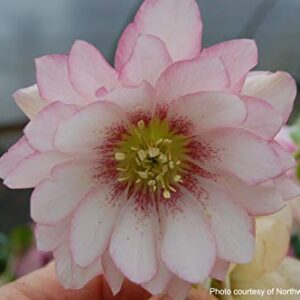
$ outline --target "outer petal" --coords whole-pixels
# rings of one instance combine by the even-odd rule
[[[190,95],[178,99],[172,102],[168,112],[168,116],[170,119],[175,118],[183,118],[192,122],[195,130],[198,132],[211,128],[230,126],[236,126],[244,122],[247,116],[247,110],[245,105],[238,97],[234,95],[216,92],[204,92]]]
[[[156,86],[157,90],[158,98],[160,101],[168,103],[182,96],[203,91],[220,91],[225,89],[229,83],[227,72],[221,60],[217,58],[196,58],[196,59],[185,61],[181,61],[173,64],[166,69],[159,78]]]
[[[26,138],[22,137],[19,141],[14,144],[0,159],[0,177],[4,179],[8,176],[10,172],[14,170],[23,159],[31,155],[36,152],[32,149],[32,148],[28,143]]]
[[[274,141],[271,143],[272,147],[278,156],[280,160],[280,164],[284,172],[288,171],[296,167],[296,161],[292,154],[285,148],[277,142],[275,141]]]
[[[60,153],[54,152],[40,153],[36,152],[28,157],[23,159],[16,167],[7,177],[4,182],[4,184],[11,188],[19,189],[28,188],[32,188],[34,187],[43,180],[49,178],[51,170],[57,165],[72,159],[68,156]]]
[[[59,126],[54,139],[54,144],[56,148],[64,152],[88,152],[92,150],[103,142],[103,140],[112,129],[114,125],[119,125],[127,119],[121,108],[115,104],[104,101],[99,101],[88,106],[72,116],[71,118],[64,122]]]
[[[115,263],[125,276],[135,283],[144,283],[150,281],[154,276],[157,270],[156,248],[157,232],[157,217],[154,208],[150,208],[147,214],[140,208],[139,208],[135,198],[131,198],[121,213],[112,235],[109,251]]]
[[[25,88],[20,89],[13,94],[13,96],[17,104],[21,109],[29,118],[29,119],[33,119],[41,109],[48,105],[49,103],[48,101],[43,99],[40,95],[36,84],[33,85]]]
[[[117,84],[117,74],[115,70],[107,63],[101,53],[92,45],[84,41],[78,40],[73,45],[68,58],[70,74],[70,78],[73,85],[78,92],[84,97],[91,100],[97,100],[96,92],[100,87],[104,87],[108,89],[108,90],[114,88]]]
[[[69,78],[68,63],[68,59],[66,55],[48,55],[36,59],[37,84],[41,96],[45,99],[51,102],[58,101],[63,102],[69,104],[85,104],[89,102],[84,99],[74,90]]]
[[[272,178],[281,174],[282,172],[279,159],[278,157],[269,144],[259,137],[249,132],[242,129],[232,128],[209,130],[206,134],[200,137],[203,141],[204,149],[211,149],[216,157],[204,164],[216,172],[220,172],[224,171],[233,174],[241,179],[248,184],[253,185],[257,184]]]
[[[170,297],[175,300],[183,300],[187,297],[190,290],[191,290],[192,286],[191,284],[177,277],[174,277],[174,278],[170,283],[168,287],[167,292]]]
[[[246,129],[260,136],[265,139],[269,140],[273,139],[283,125],[283,119],[280,113],[275,110],[273,106],[265,101],[256,98],[244,96],[242,98],[247,107],[248,113],[247,117],[244,123],[241,127]]]
[[[202,24],[200,13],[197,4],[194,0],[179,1],[173,0],[145,0],[137,14],[134,21],[125,30],[119,41],[115,62],[117,69],[120,69],[128,60],[132,52],[136,39],[139,34],[149,34],[160,38],[166,45],[174,61],[192,58],[196,56],[200,53],[201,46]]]
[[[161,73],[166,67],[172,63],[172,59],[165,46],[163,42],[158,38],[153,36],[147,35],[142,35],[138,37],[131,56],[128,62],[124,65],[120,71],[120,79],[124,85],[130,86],[138,84],[145,80],[154,85],[155,85],[157,79]]]
[[[214,264],[216,252],[214,240],[210,229],[205,222],[204,217],[189,193],[184,196],[184,203],[181,204],[179,209],[174,212],[166,207],[162,207],[161,211],[162,227],[161,256],[168,268],[179,277],[189,282],[196,283],[204,281],[208,276]]]
[[[210,224],[216,238],[218,257],[225,260],[238,263],[248,263],[253,258],[255,239],[254,241],[254,230],[253,221],[242,206],[232,200],[232,196],[225,191],[222,187],[212,182],[202,180],[201,185],[208,194],[209,196],[205,205],[205,210],[210,217]]]
[[[229,270],[230,266],[230,262],[223,260],[219,258],[217,258],[214,266],[210,274],[210,277],[221,281],[225,281],[225,279]]]
[[[230,89],[234,91],[240,91],[243,85],[246,76],[249,71],[257,64],[258,58],[258,52],[256,44],[254,40],[242,39],[238,40],[233,40],[224,42],[205,49],[204,48],[201,55],[211,57],[220,57],[224,63],[228,71],[230,79]]]
[[[68,243],[64,243],[53,252],[56,267],[56,271],[58,278],[64,287],[68,289],[79,289],[83,287],[92,279],[96,276],[102,273],[102,269],[100,260],[95,262],[87,268],[82,268],[76,265],[72,260],[70,251]]]
[[[296,83],[292,77],[288,73],[282,72],[271,73],[269,72],[255,72],[254,74],[250,73],[247,78],[242,92],[245,95],[251,96],[262,99],[273,105],[276,110],[281,113],[285,121],[287,120],[292,110],[297,91]]]
[[[124,278],[123,274],[121,273],[114,263],[108,251],[106,251],[102,257],[102,262],[104,273],[105,278],[109,285],[112,291],[113,295],[116,295],[121,289]]]
[[[46,180],[40,183],[34,191],[31,200],[31,217],[38,223],[52,225],[59,222],[74,210],[91,189],[93,184],[91,176],[92,165],[82,162],[80,163],[66,163],[55,168],[51,175],[55,178],[50,180]]]
[[[292,200],[296,198],[300,195],[300,189],[299,185],[286,175],[283,175],[279,177],[274,179],[274,184],[276,188],[282,197],[285,201]]]
[[[70,239],[71,249],[75,262],[82,267],[85,267],[89,265],[98,257],[103,254],[103,253],[108,246],[109,241],[117,215],[125,203],[126,199],[125,195],[120,195],[116,189],[106,185],[101,185],[95,190],[89,193],[86,198],[81,204],[75,213],[72,222]]]
[[[42,152],[47,151],[53,151],[53,138],[56,130],[60,122],[72,116],[78,109],[78,107],[71,105],[67,105],[63,103],[58,102],[54,102],[45,108],[41,110],[39,114],[25,127],[24,132],[31,146],[35,149]]]

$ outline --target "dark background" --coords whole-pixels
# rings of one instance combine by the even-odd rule
[[[26,119],[22,113],[15,104],[11,96],[13,92],[19,88],[33,84],[35,80],[33,59],[37,57],[51,53],[66,53],[75,39],[83,39],[90,42],[99,48],[108,60],[112,63],[117,41],[123,29],[133,17],[136,10],[142,1],[138,0],[42,0],[0,0],[0,153],[5,151],[20,135]],[[197,0],[201,8],[204,25],[204,46],[208,46],[225,40],[239,38],[254,38],[258,43],[260,54],[258,69],[275,71],[281,69],[289,72],[300,82],[300,0]],[[13,225],[29,222],[29,199],[30,191],[12,191],[0,185],[0,231],[8,231]]]

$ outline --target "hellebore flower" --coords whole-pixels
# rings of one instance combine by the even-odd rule
[[[205,49],[201,48],[202,21],[195,0],[147,0],[142,5],[134,19],[123,32],[116,53],[115,68],[111,67],[96,48],[83,41],[76,41],[68,55],[47,55],[36,60],[37,85],[16,92],[15,97],[18,104],[31,119],[24,131],[24,136],[0,160],[0,175],[10,188],[35,188],[31,200],[31,216],[37,224],[36,234],[38,249],[53,252],[59,279],[66,288],[80,288],[96,275],[103,273],[115,294],[119,291],[124,277],[142,286],[153,294],[166,292],[175,299],[183,298],[192,284],[201,282],[208,277],[224,278],[230,262],[246,263],[252,260],[254,248],[254,216],[270,214],[282,209],[289,198],[283,191],[290,181],[285,172],[295,166],[294,158],[273,139],[290,115],[296,93],[295,82],[286,72],[249,72],[257,64],[257,49],[254,41],[242,39],[225,42]]]

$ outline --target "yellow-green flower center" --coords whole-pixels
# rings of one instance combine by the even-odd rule
[[[142,119],[135,125],[131,125],[126,134],[124,134],[115,151],[114,156],[117,162],[117,169],[119,172],[119,181],[127,183],[137,189],[149,189],[154,192],[162,193],[163,197],[167,199],[171,197],[171,193],[176,191],[176,185],[182,181],[183,163],[186,157],[186,146],[187,138],[184,136],[173,131],[166,120],[153,119],[147,125]]]

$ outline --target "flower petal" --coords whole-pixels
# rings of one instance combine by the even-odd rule
[[[27,139],[23,136],[19,141],[14,144],[5,154],[1,156],[0,161],[0,177],[4,179],[9,175],[9,173],[13,171],[23,159],[35,153],[34,149],[29,145]]]
[[[246,129],[260,136],[265,139],[270,140],[274,138],[274,137],[279,131],[283,124],[283,119],[280,113],[275,110],[274,107],[265,101],[256,98],[244,96],[240,98],[242,98],[247,107],[248,113],[247,118],[244,123],[241,127]]]
[[[58,101],[63,102],[69,104],[85,104],[89,102],[80,96],[73,88],[70,81],[69,77],[68,64],[68,59],[66,55],[48,55],[36,59],[36,63],[37,83],[40,94],[43,98],[51,102]]]
[[[42,152],[47,151],[53,151],[53,138],[56,130],[60,122],[70,117],[78,110],[78,106],[63,104],[65,103],[55,102],[49,105],[40,111],[38,115],[25,127],[24,132],[31,146],[35,149]],[[47,132],[44,132],[46,128]]]
[[[243,85],[245,78],[247,74],[252,68],[256,66],[258,59],[258,52],[256,44],[254,40],[244,39],[240,39],[236,40],[232,40],[220,43],[205,49],[203,49],[201,55],[208,57],[220,57],[224,63],[228,71],[230,79],[230,89],[233,91],[240,91]]]
[[[285,121],[287,120],[292,110],[297,91],[296,83],[292,77],[287,73],[279,71],[275,73],[267,72],[259,72],[249,73],[242,91],[242,94],[255,97],[264,100],[274,106],[275,109],[280,113],[281,113]]]
[[[135,197],[132,197],[127,203],[120,215],[113,231],[109,251],[112,258],[117,266],[127,278],[136,283],[144,283],[150,281],[154,276],[157,270],[156,248],[157,232],[157,217],[154,208],[150,207],[147,213],[140,208],[136,202]]]
[[[278,156],[280,160],[280,164],[284,172],[291,170],[296,167],[296,161],[291,152],[290,152],[276,141],[274,141],[271,143],[272,147]]]
[[[272,147],[265,141],[259,137],[245,130],[236,128],[225,128],[221,129],[216,129],[208,131],[205,135],[203,133],[200,137],[207,149],[213,149],[216,157],[206,162],[204,167],[210,168],[216,172],[227,172],[238,177],[249,185],[254,185],[270,179],[281,174],[282,172],[279,159]]]
[[[41,109],[48,105],[49,103],[48,101],[43,99],[40,95],[36,84],[33,85],[25,88],[20,89],[13,94],[13,96],[17,104],[21,109],[29,118],[29,119],[33,119]]]
[[[106,61],[98,49],[92,45],[84,41],[78,40],[73,45],[70,52],[68,59],[70,74],[70,79],[73,85],[80,95],[92,101],[97,99],[96,92],[99,88],[104,87],[108,89],[114,88],[117,84],[117,73]]]
[[[123,274],[120,272],[114,263],[108,251],[106,251],[102,257],[102,262],[104,273],[105,278],[111,289],[114,296],[120,292],[124,278]]]
[[[204,281],[208,276],[214,264],[216,252],[215,243],[210,228],[205,222],[204,217],[194,201],[191,195],[186,193],[183,197],[185,202],[181,204],[179,209],[173,212],[167,207],[162,207],[160,212],[162,221],[162,230],[161,253],[162,259],[170,270],[182,279],[192,283],[198,283]]]
[[[85,267],[89,265],[98,257],[103,254],[103,253],[108,246],[110,237],[112,233],[114,223],[119,212],[125,203],[126,199],[125,194],[121,195],[117,188],[102,184],[94,190],[88,194],[86,198],[81,204],[76,211],[73,218],[71,228],[70,241],[71,249],[75,263],[82,267]]]
[[[210,278],[211,277],[220,281],[225,281],[225,279],[227,275],[228,271],[230,267],[230,262],[223,260],[217,257],[215,264],[210,274]]]
[[[229,83],[229,79],[224,65],[219,58],[196,58],[196,59],[185,61],[181,61],[173,64],[164,71],[158,80],[156,86],[159,101],[168,103],[182,96],[203,91],[220,91],[225,89]]]
[[[170,283],[167,290],[168,295],[174,300],[183,300],[187,298],[188,294],[192,287],[193,286],[189,283],[177,277],[174,277],[174,278]]]
[[[76,163],[70,162],[59,166],[54,169],[51,175],[55,178],[50,180],[45,180],[38,185],[34,191],[31,198],[31,217],[38,223],[48,225],[52,225],[59,222],[70,214],[78,205],[92,188],[93,183],[91,177],[91,170],[93,166],[85,162]]]
[[[237,96],[218,92],[204,92],[190,95],[178,99],[172,102],[168,112],[168,116],[170,119],[175,118],[183,118],[192,122],[197,132],[200,132],[209,128],[212,128],[228,126],[235,126],[241,124],[247,116],[247,110],[244,104]]]
[[[155,85],[157,79],[161,73],[166,67],[172,63],[172,59],[165,46],[163,42],[158,38],[153,36],[147,35],[140,35],[137,40],[135,45],[131,56],[127,63],[121,68],[120,73],[120,79],[123,84],[127,86],[137,85],[138,84],[145,80],[153,85]]]
[[[202,32],[202,23],[199,9],[195,0],[178,1],[174,0],[146,0],[140,8],[134,20],[125,30],[120,39],[115,59],[116,68],[119,69],[128,61],[135,43],[136,38],[140,34],[147,34],[155,36],[161,39],[165,44],[174,61],[193,58],[200,53]]]
[[[294,180],[290,178],[286,175],[283,175],[279,177],[274,179],[274,184],[276,188],[282,197],[284,201],[292,200],[299,196],[300,194],[300,189],[299,184],[297,184]]]
[[[49,178],[51,170],[57,165],[70,160],[70,157],[61,153],[53,152],[39,153],[37,152],[23,159],[6,178],[4,182],[5,185],[11,188],[17,189],[30,188],[34,187],[43,180]]]

